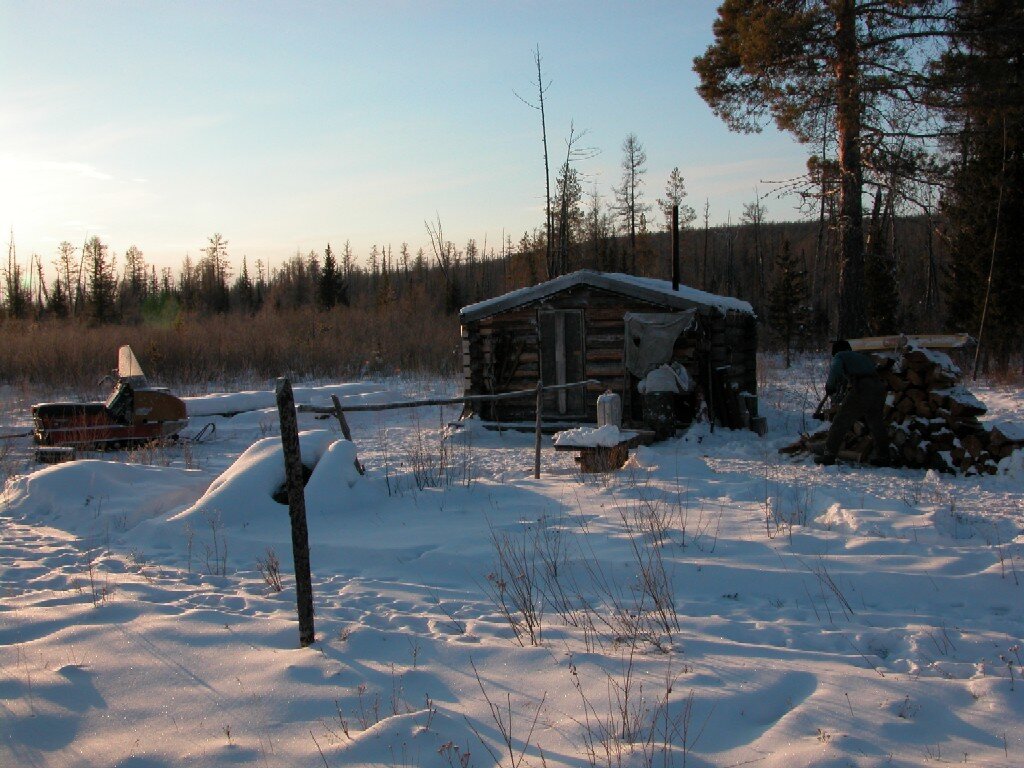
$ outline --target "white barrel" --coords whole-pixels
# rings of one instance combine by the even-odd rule
[[[609,389],[605,393],[598,397],[597,402],[597,427],[611,425],[617,428],[621,427],[622,410],[621,397]]]

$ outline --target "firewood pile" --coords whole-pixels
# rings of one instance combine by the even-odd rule
[[[872,353],[880,374],[890,390],[883,413],[889,431],[893,463],[915,468],[930,468],[945,472],[958,472],[966,474],[995,474],[1000,461],[1024,445],[1024,427],[1017,425],[997,425],[989,429],[977,418],[985,414],[987,408],[963,385],[961,371],[946,354],[909,343],[900,353]],[[862,421],[857,423],[846,439],[839,454],[841,458],[863,461],[869,456],[872,444],[867,425]],[[827,429],[807,438],[808,448],[823,442]],[[836,404],[823,411],[829,421],[839,408]]]

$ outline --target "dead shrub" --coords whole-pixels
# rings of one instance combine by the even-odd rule
[[[76,320],[6,321],[0,323],[0,373],[11,383],[25,383],[106,396],[95,387],[100,377],[116,366],[116,351],[121,344],[131,345],[152,381],[199,391],[210,385],[265,380],[283,375],[308,379],[422,372],[449,374],[461,363],[456,357],[459,335],[456,317],[441,316],[419,325],[415,334],[409,334],[409,308],[397,301],[378,310],[340,307],[324,313],[310,308],[287,311],[264,310],[252,317],[234,314],[207,316],[180,314],[172,324],[90,325]]]

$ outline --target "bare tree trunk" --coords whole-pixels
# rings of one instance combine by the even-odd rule
[[[819,213],[817,235],[811,279],[811,297],[819,296],[818,286],[819,270],[823,261],[823,249],[825,232],[826,188],[825,164],[827,148],[827,113],[822,125],[821,183],[820,188]]]
[[[546,222],[546,265],[549,279],[556,276],[553,261],[553,222],[552,218],[549,163],[549,157],[546,133],[546,122],[544,102],[544,90],[541,69],[541,58],[538,45],[535,51],[535,59],[537,70],[537,81],[539,100],[539,108],[542,125],[542,138],[544,158],[546,195],[545,200]]]
[[[701,288],[707,290],[709,285],[708,276],[708,257],[709,235],[709,213],[710,207],[709,200],[706,199],[704,210],[704,232],[702,262],[702,277]]]
[[[1002,158],[994,228],[988,277],[980,322],[972,376],[973,380],[977,380],[983,343],[983,336],[992,286],[1000,226],[1002,201],[1005,184],[1007,145],[1006,120],[1003,116]]]
[[[930,317],[934,314],[937,305],[938,285],[937,266],[934,251],[934,245],[932,211],[930,203],[925,212],[927,231],[926,247],[927,251],[927,283],[924,304],[925,313]]]
[[[837,99],[836,122],[838,138],[838,158],[840,170],[840,265],[838,335],[843,338],[859,337],[865,333],[867,325],[864,291],[864,265],[863,214],[861,197],[863,177],[860,141],[861,127],[861,102],[858,78],[856,15],[855,0],[840,0],[836,12],[836,79]]]

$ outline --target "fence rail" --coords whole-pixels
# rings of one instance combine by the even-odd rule
[[[438,398],[375,404],[343,405],[338,406],[343,412],[368,412],[437,405],[448,405],[472,402],[487,402],[512,399],[523,399],[537,396],[538,388],[529,389],[490,395],[470,395],[452,398]],[[549,385],[540,387],[541,392],[556,391],[601,384],[601,382],[593,379],[558,385]],[[321,406],[301,404],[297,406],[299,412],[335,415],[337,406]]]
[[[544,386],[539,382],[535,388],[491,395],[470,395],[454,398],[436,398],[378,404],[342,405],[337,397],[332,397],[333,406],[318,406],[301,404],[297,406],[299,412],[333,415],[337,418],[346,438],[352,440],[351,435],[344,412],[369,412],[429,406],[439,406],[473,402],[487,402],[536,397],[535,445],[534,477],[539,480],[540,472],[542,409],[543,393],[601,384],[600,381],[591,379],[578,382]]]

